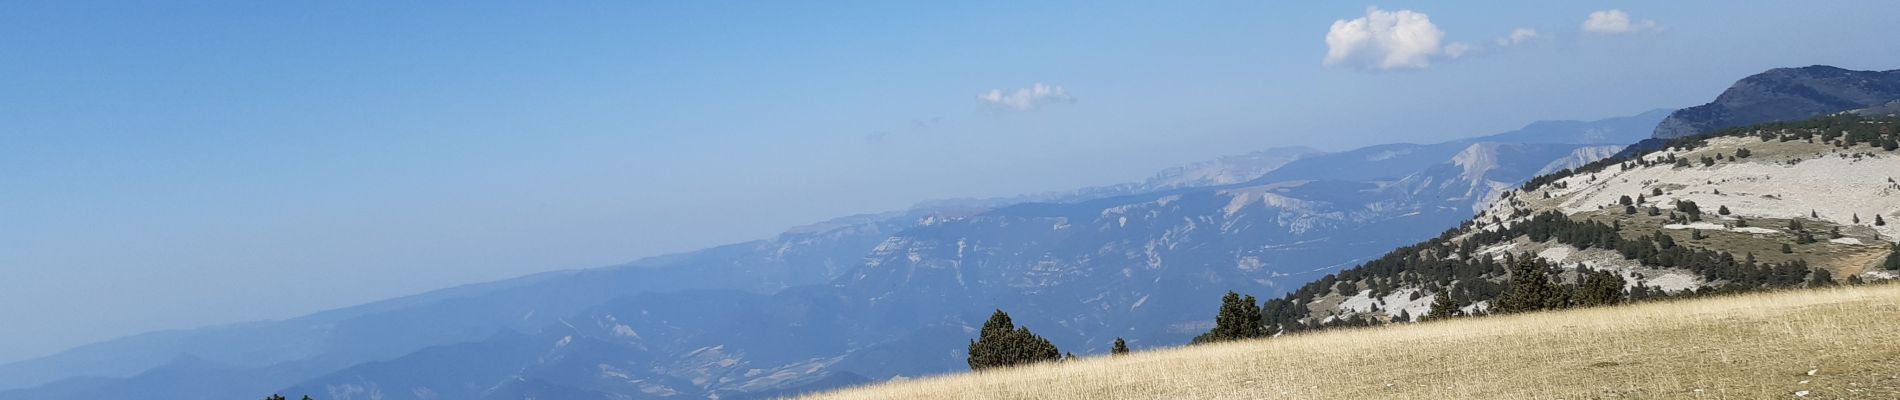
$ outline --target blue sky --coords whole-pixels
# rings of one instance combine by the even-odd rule
[[[616,2],[540,5],[362,2],[0,3],[0,305],[1,332],[0,361],[42,355],[82,343],[151,330],[278,318],[443,287],[549,270],[590,267],[770,235],[786,227],[847,214],[899,209],[925,199],[1006,195],[1135,180],[1166,166],[1287,144],[1336,149],[1387,142],[1427,142],[1501,131],[1540,119],[1592,119],[1705,102],[1737,78],[1772,67],[1828,64],[1857,69],[1900,69],[1898,3],[1694,2],[1347,3],[1227,2],[967,2],[864,2]]]

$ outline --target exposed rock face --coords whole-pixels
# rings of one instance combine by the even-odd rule
[[[1676,111],[1656,126],[1653,137],[1664,139],[1675,138],[1710,132],[1724,128],[1774,121],[1792,120],[1885,105],[1900,98],[1900,70],[1878,71],[1857,71],[1818,65],[1798,68],[1778,68],[1744,78],[1719,95],[1713,102]]]

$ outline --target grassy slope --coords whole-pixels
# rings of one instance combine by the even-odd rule
[[[817,395],[828,399],[1009,398],[1208,398],[1212,399],[1311,398],[1795,398],[1794,393],[1808,390],[1807,398],[1900,398],[1900,285],[1890,284],[1688,300],[1322,332],[1246,342],[1146,351],[1123,357],[1094,357],[1074,362],[911,380]]]

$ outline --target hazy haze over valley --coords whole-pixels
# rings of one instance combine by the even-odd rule
[[[1900,111],[1900,55],[1889,51],[1900,3],[1825,4],[1696,1],[1659,4],[1290,4],[1224,1],[1186,4],[1069,2],[995,7],[951,3],[491,5],[405,4],[264,4],[114,5],[55,2],[0,5],[0,109],[0,320],[15,328],[0,331],[0,400],[106,397],[239,398],[288,389],[326,399],[763,397],[966,369],[963,345],[992,309],[1005,308],[1063,350],[1097,355],[1117,338],[1142,346],[1180,345],[1209,329],[1220,292],[1308,298],[1298,317],[1332,321],[1426,309],[1425,285],[1311,288],[1308,284],[1456,227],[1474,215],[1527,221],[1511,191],[1530,179],[1729,127],[1847,113],[1874,119]],[[1880,185],[1857,187],[1858,202],[1811,208],[1794,194],[1736,202],[1748,217],[1801,219],[1800,207],[1830,212],[1814,221],[1847,226],[1889,204]],[[1477,251],[1550,250],[1552,260],[1607,262],[1657,274],[1656,285],[1691,289],[1728,281],[1557,245],[1503,241]],[[1603,186],[1633,192],[1659,180],[1701,191],[1718,179],[1770,179],[1784,165],[1726,165],[1752,175],[1657,175]],[[1880,259],[1882,237],[1851,229],[1816,266],[1859,274],[1849,263]],[[1606,194],[1578,195],[1546,189],[1571,215],[1600,216]],[[1890,161],[1812,160],[1795,177],[1878,176],[1827,171]],[[1763,159],[1794,160],[1827,151],[1825,141],[1768,148]],[[1687,192],[1657,199],[1727,200],[1717,193]],[[1728,138],[1713,143],[1724,152],[1752,144]],[[1711,230],[1673,220],[1656,230]],[[1733,21],[1765,21],[1800,29],[1767,29]]]

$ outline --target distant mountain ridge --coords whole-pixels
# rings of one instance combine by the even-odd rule
[[[992,308],[1003,307],[1062,347],[1080,353],[1100,352],[1117,335],[1148,346],[1183,343],[1201,328],[1209,299],[1230,288],[1289,288],[1336,267],[1407,241],[1429,236],[1470,215],[1472,208],[1538,171],[1575,165],[1580,157],[1611,152],[1620,145],[1549,143],[1503,143],[1469,140],[1450,144],[1386,146],[1349,152],[1364,155],[1396,150],[1423,155],[1425,147],[1455,149],[1429,165],[1390,179],[1251,181],[1227,185],[1183,188],[1057,203],[1023,203],[965,215],[931,215],[868,251],[864,263],[823,286],[791,289],[774,295],[686,293],[644,295],[570,319],[574,323],[545,330],[532,345],[556,355],[583,350],[592,357],[556,356],[529,362],[517,376],[529,387],[640,396],[636,393],[736,397],[817,389],[839,384],[961,370],[961,343]],[[292,388],[297,392],[348,393],[379,390],[388,398],[410,378],[354,368]],[[1365,156],[1329,157],[1322,155],[1295,160],[1282,168],[1344,169],[1365,162]],[[1649,119],[1618,120],[1625,141],[1641,137],[1664,113],[1652,113]],[[444,366],[406,357],[409,367],[388,370],[429,370]],[[1567,142],[1583,129],[1530,141]],[[777,335],[734,334],[738,324]],[[704,306],[720,302],[758,305],[730,308]]]
[[[60,383],[1,393],[0,398],[46,400],[113,397],[226,398],[288,388],[329,400],[463,398],[628,398],[717,395],[731,399],[961,369],[960,342],[991,308],[1003,303],[1067,349],[1090,353],[1114,335],[1154,344],[1185,342],[1206,305],[1200,296],[1243,282],[1281,289],[1311,279],[1313,271],[1342,265],[1447,228],[1498,191],[1541,171],[1576,164],[1640,136],[1664,114],[1654,111],[1640,116],[1589,122],[1540,123],[1494,137],[1427,145],[1389,145],[1321,155],[1299,148],[1232,157],[1162,172],[1142,183],[1045,195],[1050,202],[943,204],[903,212],[854,216],[793,229],[775,238],[644,260],[613,268],[560,272],[451,289],[292,319],[168,333],[92,345],[49,358],[0,366],[0,384],[31,386],[60,378]],[[226,384],[157,385],[182,371],[194,371],[186,382],[222,382]],[[1349,178],[1301,175],[1331,170]],[[65,378],[96,373],[110,378]],[[941,350],[920,357],[920,347]]]
[[[1724,128],[1768,122],[1800,119],[1867,108],[1888,106],[1900,98],[1900,70],[1876,71],[1859,71],[1821,65],[1773,69],[1741,79],[1709,103],[1678,110],[1656,126],[1653,137],[1660,139],[1671,139],[1711,132]]]
[[[984,209],[1033,202],[1072,202],[1182,188],[1224,185],[1243,182],[1258,178],[1300,158],[1323,154],[1320,150],[1302,146],[1272,148],[1239,155],[1231,155],[1161,170],[1140,182],[1136,182],[997,198],[962,198],[933,200],[920,203],[911,209]]]

